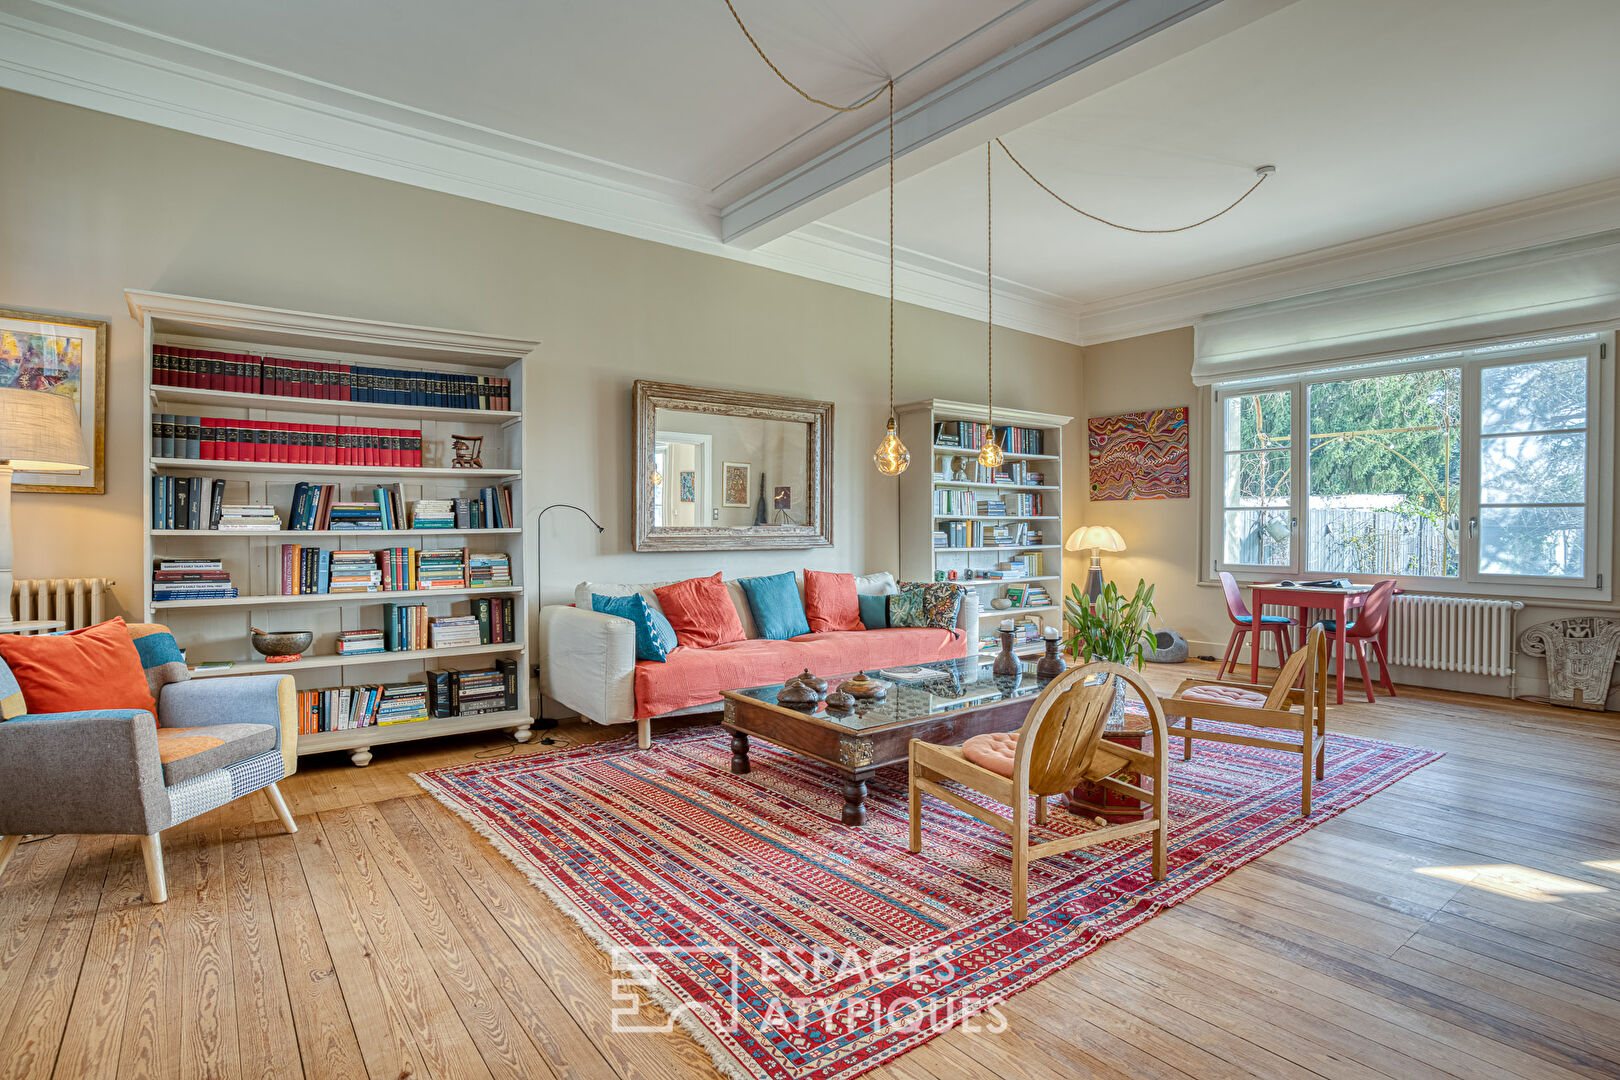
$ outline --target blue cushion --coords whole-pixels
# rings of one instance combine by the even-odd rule
[[[636,659],[665,662],[668,654],[678,646],[678,639],[666,616],[654,609],[640,593],[621,596],[607,596],[592,594],[592,610],[631,620],[636,626]]]
[[[739,583],[743,589],[761,637],[772,640],[785,640],[811,632],[793,571],[789,571],[775,575],[740,579]]]
[[[1271,624],[1292,625],[1294,620],[1286,616],[1271,614],[1263,614],[1261,618],[1262,624]]]
[[[0,720],[11,719],[24,713],[26,708],[20,685],[2,657],[0,657]]]
[[[1336,619],[1331,618],[1318,621],[1318,625],[1328,633],[1336,633],[1337,627]],[[1351,620],[1346,627],[1347,631],[1354,626],[1354,620]]]
[[[860,621],[866,630],[889,628],[889,595],[858,595]]]

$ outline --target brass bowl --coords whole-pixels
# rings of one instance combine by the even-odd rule
[[[266,657],[288,656],[300,654],[313,643],[313,632],[305,630],[272,632],[252,631],[250,639],[252,646],[257,652]]]

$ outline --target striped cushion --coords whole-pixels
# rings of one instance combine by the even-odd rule
[[[160,624],[128,624],[128,629],[140,658],[151,694],[157,699],[162,687],[171,683],[186,681],[189,677],[184,655],[168,627]]]

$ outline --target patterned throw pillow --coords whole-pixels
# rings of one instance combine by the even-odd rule
[[[889,622],[891,626],[902,627],[954,629],[962,601],[962,586],[950,583],[923,583],[901,582],[897,594],[889,598]]]

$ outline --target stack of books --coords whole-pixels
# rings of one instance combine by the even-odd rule
[[[152,528],[162,530],[205,530],[218,529],[222,512],[225,480],[200,477],[154,476],[152,480]]]
[[[471,646],[486,644],[481,633],[479,621],[475,616],[457,616],[437,617],[430,619],[430,644],[432,648],[449,648]]]
[[[381,686],[375,714],[375,724],[386,725],[428,720],[427,686],[423,683],[407,682]]]
[[[457,527],[454,509],[454,500],[432,499],[421,499],[412,504],[411,529],[452,529]]]
[[[381,582],[384,589],[392,591],[404,591],[416,588],[415,563],[416,549],[411,547],[396,547],[382,550],[376,553],[381,569]]]
[[[417,552],[416,587],[422,589],[451,588],[461,589],[466,587],[465,568],[466,554],[465,549],[434,550]]]
[[[340,632],[337,640],[336,651],[342,655],[358,655],[385,651],[383,633],[379,630],[353,630]]]
[[[382,507],[377,502],[332,502],[329,507],[327,528],[334,531],[381,531],[385,527]]]
[[[331,593],[354,592],[375,592],[380,588],[381,575],[376,554],[369,551],[335,551],[330,554],[329,574],[327,591]]]
[[[513,658],[499,658],[492,668],[475,671],[431,671],[427,673],[429,711],[433,717],[465,716],[515,710],[517,706],[517,663]]]
[[[309,595],[329,592],[332,552],[317,548],[310,548],[285,543],[281,548],[281,595]]]
[[[376,723],[376,709],[383,687],[375,685],[342,686],[298,692],[298,720],[300,735],[367,727]]]
[[[383,606],[383,628],[384,648],[388,651],[417,651],[429,648],[429,621],[426,604],[404,605],[390,603]]]
[[[511,528],[513,524],[513,516],[510,487],[486,487],[481,489],[478,497],[473,499],[461,498],[454,500],[454,517],[457,529]]]
[[[971,490],[942,488],[935,492],[935,514],[958,516],[974,516],[977,512],[977,494]]]
[[[515,604],[513,599],[508,597],[477,597],[472,602],[474,614],[479,623],[481,644],[501,644],[515,642]]]
[[[173,601],[235,598],[238,594],[220,560],[212,559],[158,560],[153,571],[153,600],[162,602]]]
[[[221,506],[217,527],[218,531],[280,531],[282,527],[281,520],[274,506],[259,504],[225,504]]]
[[[422,431],[243,419],[153,414],[151,437],[154,456],[172,459],[209,460],[298,464],[331,464],[413,469],[422,465]]]
[[[484,410],[511,410],[511,381],[505,378],[435,370],[398,369],[202,350],[155,342],[152,348],[152,384],[253,394]]]
[[[511,586],[510,557],[507,553],[473,553],[468,556],[467,570],[468,576],[468,588]]]

